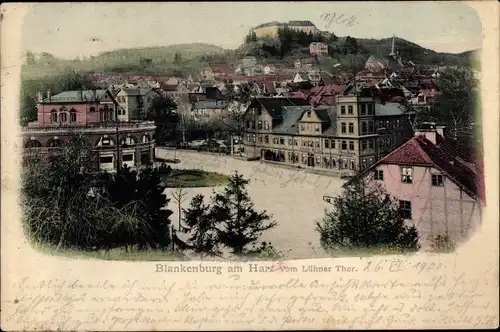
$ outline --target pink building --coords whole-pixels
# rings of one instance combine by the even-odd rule
[[[28,127],[35,126],[77,126],[114,120],[115,110],[114,98],[109,90],[88,90],[84,91],[66,91],[53,96],[49,90],[45,99],[41,92],[38,93],[37,107],[38,121],[28,124]]]
[[[447,235],[457,243],[464,241],[472,234],[481,222],[481,216],[485,201],[484,183],[482,163],[479,159],[471,160],[464,155],[465,149],[459,148],[456,141],[444,137],[444,128],[430,124],[424,129],[420,129],[415,132],[415,137],[411,139],[368,168],[346,183],[347,185],[356,179],[360,178],[382,184],[390,195],[398,199],[401,212],[409,222],[413,223],[419,232],[422,248],[429,246],[429,238],[438,235]]]
[[[327,55],[328,53],[328,45],[324,43],[320,42],[312,42],[310,45],[310,54],[313,55]]]
[[[24,162],[31,161],[36,162],[41,159],[57,155],[64,150],[74,134],[83,135],[92,146],[96,154],[96,161],[90,167],[104,171],[115,171],[121,164],[134,168],[149,164],[154,161],[155,133],[155,124],[151,121],[116,121],[115,112],[119,106],[111,90],[87,90],[85,91],[65,91],[53,96],[48,90],[46,97],[38,93],[37,111],[38,115],[37,121],[31,122],[22,129],[22,135],[24,150]]]

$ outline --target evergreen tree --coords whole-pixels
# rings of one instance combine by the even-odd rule
[[[153,101],[149,109],[145,119],[155,122],[156,127],[155,134],[157,145],[162,145],[169,141],[176,139],[177,133],[176,129],[180,120],[180,116],[176,113],[177,105],[175,101],[166,96],[158,96]]]
[[[229,182],[224,191],[215,195],[212,199],[212,205],[210,213],[212,217],[217,224],[219,241],[237,255],[259,252],[263,249],[262,246],[258,246],[257,242],[262,232],[276,226],[276,221],[269,222],[271,216],[265,211],[259,212],[255,211],[254,206],[246,190],[246,186],[249,182],[249,179],[244,179],[242,175],[237,172],[229,178]]]
[[[400,214],[394,200],[386,193],[384,189],[374,184],[367,184],[360,180],[347,187],[340,195],[334,198],[334,208],[327,212],[322,221],[317,223],[317,230],[320,235],[320,242],[325,250],[334,249],[348,249],[355,250],[369,248],[389,248],[414,251],[419,249],[417,229],[413,226],[408,226]]]
[[[184,215],[183,218],[183,222],[187,227],[189,231],[190,237],[187,242],[188,245],[195,253],[199,253],[211,255],[220,255],[220,243],[217,237],[217,229],[213,217],[210,213],[208,206],[204,204],[204,196],[198,193],[191,201],[188,209],[183,210]]]

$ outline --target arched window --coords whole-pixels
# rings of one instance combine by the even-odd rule
[[[331,161],[331,168],[335,168],[336,166],[336,160],[332,158]]]
[[[54,138],[50,139],[47,143],[47,147],[60,147],[62,146],[62,142],[57,138]]]
[[[52,109],[51,112],[51,122],[56,123],[57,121],[57,113],[56,109]]]
[[[148,134],[144,134],[142,137],[142,143],[147,143],[151,141],[150,136]]]
[[[28,141],[27,141],[25,145],[25,148],[31,149],[32,148],[41,148],[42,146],[42,144],[37,140],[32,139]]]
[[[67,122],[67,114],[66,112],[63,112],[59,113],[59,122]]]
[[[70,122],[76,122],[77,117],[76,112],[76,110],[75,109],[71,109],[70,112]]]
[[[130,136],[129,136],[122,139],[121,144],[123,147],[134,145],[136,144],[136,139],[134,137]]]

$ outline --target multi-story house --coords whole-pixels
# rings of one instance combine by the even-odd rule
[[[328,54],[328,45],[324,43],[320,42],[312,42],[310,45],[310,54],[313,55],[323,56]]]
[[[384,110],[378,112],[373,96],[361,94],[357,95],[340,95],[336,97],[336,106],[321,105],[316,107],[311,106],[306,100],[298,98],[256,98],[250,104],[245,114],[246,129],[244,141],[247,158],[259,157],[263,160],[275,161],[307,168],[324,170],[340,176],[353,176],[358,170],[370,167],[380,156],[380,151],[385,152],[402,143],[412,132],[405,132],[407,119],[401,112],[394,113]],[[390,119],[391,123],[395,123],[383,137],[384,142],[388,142],[382,149],[378,143],[379,137],[377,124],[380,119]]]
[[[31,122],[22,128],[23,152],[23,160],[38,160],[59,154],[70,141],[73,135],[82,135],[89,143],[96,155],[95,165],[86,165],[94,169],[113,171],[120,165],[126,164],[131,167],[137,167],[141,165],[148,164],[154,160],[155,128],[154,122],[148,121],[122,121],[115,116],[119,106],[113,93],[109,90],[88,90],[84,91],[65,91],[53,96],[48,92],[46,98],[42,93],[38,93],[37,110],[38,114],[37,121]]]
[[[481,157],[476,157],[474,161],[463,157],[463,152],[453,140],[444,136],[444,128],[431,124],[427,124],[414,132],[416,136],[400,146],[371,166],[348,181],[345,185],[361,180],[367,184],[381,184],[391,196],[398,200],[399,208],[405,219],[415,225],[419,233],[421,244],[425,247],[430,243],[428,238],[440,235],[448,235],[453,241],[458,242],[466,239],[476,229],[480,222],[482,211],[485,201],[484,182]]]
[[[118,120],[121,121],[138,120],[143,119],[145,115],[149,110],[155,98],[161,97],[161,93],[154,89],[150,88],[121,88],[116,94],[116,99],[118,103]]]

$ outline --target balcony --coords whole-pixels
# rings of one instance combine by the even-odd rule
[[[124,132],[131,131],[135,131],[138,129],[154,130],[156,127],[153,121],[122,122],[115,122],[112,121],[108,122],[103,122],[92,124],[63,124],[59,123],[53,124],[46,124],[44,125],[36,123],[31,123],[26,126],[21,128],[21,133],[46,133],[51,132],[55,133],[60,132],[60,133],[71,132],[107,132],[115,130],[118,126],[119,131]]]

